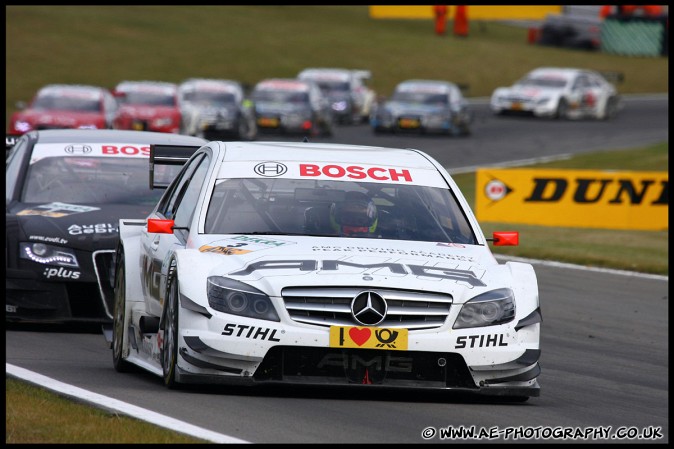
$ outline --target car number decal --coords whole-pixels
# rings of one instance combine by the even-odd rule
[[[335,326],[330,326],[330,347],[337,348],[366,348],[373,349],[404,350],[408,349],[408,329],[396,329],[369,327]]]

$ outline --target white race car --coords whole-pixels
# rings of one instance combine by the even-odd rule
[[[533,70],[510,87],[498,87],[493,93],[489,104],[494,114],[519,113],[531,114],[538,117],[565,119],[580,119],[584,118],[603,119],[612,119],[622,107],[621,98],[614,85],[598,72],[585,69],[547,67]]]
[[[335,144],[212,141],[196,151],[152,145],[150,157],[150,184],[155,185],[155,172],[165,164],[175,164],[182,156],[186,163],[147,219],[121,219],[119,225],[121,238],[116,257],[114,324],[105,334],[112,347],[114,369],[122,372],[134,364],[161,377],[170,389],[189,383],[292,384],[440,389],[503,397],[518,402],[539,395],[540,311],[537,278],[531,264],[516,262],[498,263],[488,245],[517,244],[517,232],[494,233],[493,238],[485,238],[468,203],[446,170],[422,151]]]

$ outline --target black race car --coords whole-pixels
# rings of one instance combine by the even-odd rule
[[[8,152],[6,164],[6,321],[61,322],[94,322],[107,323],[112,321],[112,283],[111,279],[120,218],[148,216],[164,189],[151,189],[148,174],[150,145],[188,145],[198,148],[208,142],[201,138],[165,133],[113,130],[42,130],[29,132],[14,141],[7,139]],[[155,184],[163,178],[166,185],[181,167],[168,165],[154,172]]]

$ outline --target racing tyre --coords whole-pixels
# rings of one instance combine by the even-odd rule
[[[117,268],[115,272],[114,300],[113,323],[113,339],[112,343],[113,365],[117,372],[129,372],[131,368],[131,364],[123,359],[124,337],[125,325],[125,307],[126,303],[125,298],[125,282],[124,255],[123,251],[118,251],[118,257]]]
[[[566,100],[562,98],[559,101],[556,112],[555,117],[560,120],[566,120],[568,117],[568,104]]]
[[[610,97],[607,101],[606,108],[605,106],[604,120],[610,120],[616,117],[618,110],[618,103],[617,98],[613,97]]]
[[[169,276],[168,290],[162,319],[163,325],[163,343],[161,351],[161,359],[164,383],[169,389],[175,389],[179,387],[179,383],[176,380],[176,376],[178,348],[178,329],[179,321],[178,310],[179,306],[178,301],[179,292],[177,275],[175,272]]]

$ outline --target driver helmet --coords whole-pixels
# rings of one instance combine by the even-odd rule
[[[356,191],[350,191],[346,193],[344,201],[333,203],[330,208],[330,223],[332,228],[341,235],[346,235],[346,236],[372,233],[376,230],[378,222],[378,217],[377,208],[372,199],[364,193]]]

